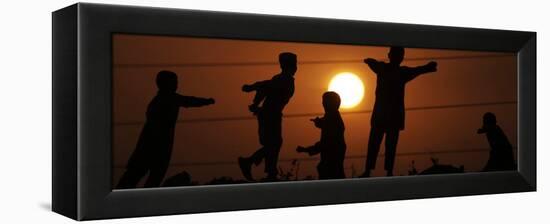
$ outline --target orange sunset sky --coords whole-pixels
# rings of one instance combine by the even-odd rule
[[[281,150],[279,164],[282,169],[289,170],[293,159],[300,159],[299,179],[317,175],[315,168],[319,158],[296,153],[294,149],[299,145],[311,145],[320,139],[320,131],[308,119],[322,115],[321,94],[327,90],[331,78],[342,72],[352,72],[362,80],[365,90],[363,99],[356,107],[340,110],[346,127],[345,135],[347,146],[345,169],[347,178],[363,173],[370,126],[370,111],[373,107],[376,76],[362,61],[368,57],[386,61],[388,47],[263,41],[114,34],[113,42],[113,185],[117,183],[135,146],[144,121],[147,105],[156,93],[155,76],[161,70],[170,70],[178,73],[179,83],[178,94],[216,98],[216,104],[199,108],[181,108],[176,129],[174,147],[169,169],[166,178],[186,170],[194,180],[203,183],[216,177],[227,176],[236,179],[243,179],[236,162],[238,156],[248,156],[260,147],[257,134],[257,121],[246,107],[252,102],[253,94],[240,91],[243,84],[269,79],[280,71],[277,59],[279,52],[290,51],[298,55],[298,70],[295,76],[295,94],[284,111],[283,128],[284,141]],[[516,58],[514,54],[489,52],[406,48],[404,65],[411,66],[423,65],[431,60],[438,62],[438,71],[421,76],[406,85],[405,108],[429,108],[420,110],[407,110],[405,130],[401,132],[394,171],[395,175],[406,175],[414,159],[416,168],[421,171],[432,165],[430,158],[439,158],[439,163],[457,166],[463,165],[466,172],[480,171],[489,157],[489,147],[485,136],[475,133],[481,127],[483,113],[490,111],[496,114],[499,124],[515,148],[517,144],[517,91]],[[384,176],[383,158],[379,157],[373,176]],[[430,108],[439,106],[473,104],[493,103],[497,104],[462,107]],[[255,177],[263,177],[263,164],[252,170]],[[380,152],[384,155],[383,143]]]

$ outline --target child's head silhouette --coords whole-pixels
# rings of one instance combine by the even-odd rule
[[[483,119],[483,125],[486,126],[495,126],[497,122],[495,114],[491,113],[492,112],[488,112],[484,114]]]
[[[288,73],[293,75],[296,72],[297,68],[297,58],[296,54],[289,52],[284,52],[279,54],[279,60],[280,66],[283,71],[283,73]]]
[[[326,112],[327,111],[336,111],[339,109],[341,101],[340,97],[337,93],[332,91],[327,91],[329,92],[325,92],[322,97],[323,99],[323,106]]]
[[[389,59],[391,64],[400,65],[404,58],[404,55],[405,51],[403,47],[396,46],[392,46],[389,51],[388,56]]]
[[[497,127],[497,122],[495,114],[491,113],[492,112],[488,112],[483,115],[483,124],[482,128],[478,129],[478,134],[486,133],[490,131],[490,130],[494,130],[495,127]]]
[[[169,71],[167,71],[163,70],[158,73],[156,79],[156,83],[159,90],[159,91],[166,92],[174,92],[177,90],[178,82],[176,73]]]

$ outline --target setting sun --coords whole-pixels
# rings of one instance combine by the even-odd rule
[[[341,108],[352,108],[356,106],[360,103],[363,98],[364,94],[364,86],[362,81],[357,75],[347,72],[343,72],[345,73],[340,73],[333,77],[329,85],[328,90],[333,91],[339,94],[341,98]]]

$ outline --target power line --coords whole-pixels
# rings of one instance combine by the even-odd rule
[[[443,150],[439,150],[424,152],[413,152],[397,153],[395,157],[410,156],[426,155],[439,154],[450,154],[465,153],[486,152],[490,150],[486,148],[471,148],[469,149],[465,149]],[[202,162],[180,163],[175,163],[169,165],[173,167],[194,166],[202,166],[225,165],[230,165],[237,164],[237,160],[233,161],[218,161]],[[300,158],[293,158],[295,159],[288,158],[280,159],[277,161],[282,162],[305,161],[317,161],[320,159],[316,157],[302,157]],[[361,159],[366,158],[366,155],[350,155],[345,157],[345,159]],[[118,164],[113,166],[116,168],[123,168],[126,166]],[[386,155],[381,153],[377,157],[383,157]],[[517,147],[513,147],[513,149],[517,149]]]
[[[493,102],[473,103],[462,104],[442,105],[431,106],[415,107],[411,107],[404,109],[407,111],[432,110],[439,109],[459,108],[470,107],[488,106],[499,105],[510,105],[517,104],[517,101],[497,101]],[[251,115],[249,116],[220,117],[218,118],[198,118],[194,119],[178,120],[177,123],[190,123],[213,122],[233,121],[252,120],[256,119],[256,117]],[[313,113],[305,113],[287,114],[282,117],[288,118],[311,117],[324,115],[320,112],[315,112]],[[117,122],[112,125],[119,126],[136,125],[140,125],[144,123],[143,121],[131,121],[127,122]],[[373,110],[360,110],[354,111],[341,112],[342,115],[352,114],[356,114],[371,113]]]
[[[217,62],[209,63],[157,63],[145,64],[123,63],[118,63],[113,65],[114,67],[123,68],[132,68],[136,67],[140,68],[151,67],[214,67],[237,66],[258,66],[279,65],[279,62],[269,61],[260,61],[256,62],[237,62],[215,63]],[[450,56],[428,57],[406,58],[405,57],[404,61],[413,61],[436,60],[446,60],[469,59],[485,58],[506,57],[516,56],[515,55],[501,54],[485,54],[483,55],[464,55]],[[346,60],[321,60],[299,61],[298,62],[299,65],[312,64],[326,64],[349,63],[363,63],[363,59],[350,59]],[[384,58],[380,58],[376,60],[387,60]]]

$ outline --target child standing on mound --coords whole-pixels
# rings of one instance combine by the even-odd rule
[[[315,119],[311,119],[314,123],[316,127],[321,129],[321,137],[320,141],[311,146],[307,147],[298,146],[296,150],[298,152],[308,153],[312,156],[320,153],[321,159],[317,167],[319,179],[332,179],[345,178],[345,175],[343,165],[345,155],[346,147],[344,136],[345,127],[339,111],[340,104],[341,100],[339,95],[335,92],[325,92],[322,97],[323,102],[322,102],[325,113],[323,118],[316,117]]]

